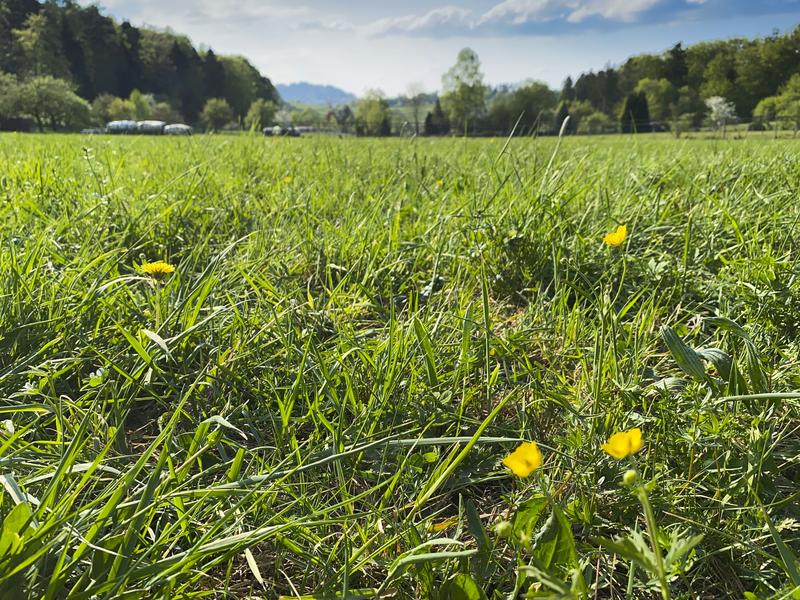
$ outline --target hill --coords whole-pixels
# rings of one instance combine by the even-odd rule
[[[322,106],[347,104],[356,100],[356,95],[334,86],[313,84],[308,82],[298,82],[289,84],[279,84],[276,86],[281,98],[287,102]]]

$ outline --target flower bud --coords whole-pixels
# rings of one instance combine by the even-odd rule
[[[638,481],[638,475],[637,471],[633,469],[628,469],[623,476],[623,483],[629,487],[633,487]]]
[[[500,520],[495,526],[495,532],[498,537],[503,539],[507,539],[511,537],[513,533],[513,526],[509,521],[505,520]]]

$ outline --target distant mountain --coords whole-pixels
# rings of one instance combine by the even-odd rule
[[[278,84],[276,87],[282,99],[287,102],[295,102],[307,104],[322,105],[333,105],[346,104],[356,100],[356,96],[353,94],[334,86],[326,85],[319,85],[306,82],[299,82],[290,84]]]

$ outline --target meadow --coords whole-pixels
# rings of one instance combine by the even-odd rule
[[[266,139],[258,136],[167,138],[1,134],[0,150],[0,598],[304,598],[424,598],[432,600],[530,598],[789,598],[800,596],[800,229],[798,142],[791,140],[677,140],[664,136],[467,140]],[[544,460],[527,478],[515,475],[501,462],[524,441],[536,441]],[[641,429],[642,450],[617,461],[601,448],[613,433]],[[141,264],[162,259],[176,269],[160,278],[141,272]],[[623,223],[628,236],[615,248],[602,239]]]

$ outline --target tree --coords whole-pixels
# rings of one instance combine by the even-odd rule
[[[349,105],[345,105],[334,111],[334,117],[339,128],[342,133],[349,133],[355,121],[355,117],[352,110]]]
[[[5,119],[15,117],[21,103],[20,87],[16,78],[12,75],[0,71],[0,122]]]
[[[414,124],[415,134],[419,135],[420,131],[421,115],[422,107],[425,100],[425,93],[422,84],[418,82],[413,82],[408,85],[406,95],[403,103],[410,107],[412,120]]]
[[[356,130],[358,134],[379,136],[390,135],[391,131],[391,126],[389,112],[389,106],[383,94],[380,90],[371,90],[366,93],[364,97],[358,101],[355,114],[356,122]]]
[[[118,98],[113,98],[108,108],[108,118],[113,121],[120,120],[132,120],[136,118],[136,106],[129,100]]]
[[[675,88],[683,87],[687,83],[688,73],[688,69],[686,57],[686,51],[680,42],[667,51],[664,62],[664,76],[669,83]]]
[[[769,124],[777,119],[780,113],[780,104],[779,97],[775,96],[771,96],[763,99],[759,102],[753,111],[753,116],[760,122],[765,125]]]
[[[98,125],[104,125],[113,120],[112,113],[112,106],[115,100],[117,100],[113,95],[103,93],[97,96],[92,103],[91,108],[91,113],[93,122]]]
[[[14,36],[23,54],[23,62],[26,73],[32,75],[51,75],[58,78],[69,77],[69,66],[65,58],[61,42],[61,27],[57,20],[57,14],[50,9],[30,15],[25,23],[25,27],[14,31]]]
[[[54,130],[63,127],[72,129],[84,126],[90,122],[91,116],[89,104],[74,93],[72,87],[68,82],[49,76],[38,76],[30,79],[21,84],[20,93],[24,101],[19,108],[23,114],[29,116],[34,119],[40,131],[43,131],[46,123]]]
[[[734,98],[738,95],[736,84],[736,75],[734,59],[730,52],[718,53],[707,65],[704,74],[704,80],[700,90],[702,97],[707,98],[715,97]]]
[[[444,135],[448,133],[450,129],[450,124],[448,119],[442,108],[439,98],[437,98],[434,107],[433,111],[427,114],[424,124],[424,132],[426,136]]]
[[[646,78],[657,80],[665,77],[665,67],[663,58],[659,56],[648,54],[644,54],[629,58],[619,69],[618,77],[617,92],[620,99],[624,99],[629,94],[633,92],[639,81]]]
[[[320,127],[324,121],[324,115],[318,110],[309,106],[307,106],[299,110],[292,113],[292,122],[294,125],[303,126]]]
[[[582,120],[579,127],[579,131],[582,133],[593,134],[600,134],[605,132],[610,127],[611,121],[609,117],[604,113],[599,111],[595,111]]]
[[[213,51],[209,49],[203,59],[202,71],[203,69],[204,92],[206,97],[218,97],[225,92],[225,70]]]
[[[247,60],[241,57],[220,57],[219,59],[224,69],[224,98],[228,103],[237,118],[244,119],[253,101],[260,98],[277,102],[279,98],[277,92],[268,79],[264,78]]]
[[[245,119],[245,128],[259,130],[267,126],[272,125],[277,111],[277,107],[274,102],[262,99],[257,99],[251,104]]]
[[[147,120],[151,118],[155,101],[152,95],[146,95],[141,93],[138,89],[134,89],[129,96],[129,101],[133,106],[134,119],[139,120]]]
[[[780,94],[762,99],[752,113],[762,122],[777,120],[788,124],[794,129],[795,135],[800,128],[800,74],[794,74],[780,90]]]
[[[619,99],[619,74],[614,68],[607,68],[596,73],[592,72],[581,74],[575,84],[575,91],[574,96],[577,101],[588,101],[595,107],[604,112],[609,112],[617,103]]]
[[[575,99],[575,92],[572,79],[569,75],[565,80],[563,84],[559,100],[569,102]]]
[[[716,127],[721,130],[724,136],[727,123],[736,119],[736,113],[734,104],[723,97],[719,96],[713,96],[706,99],[705,103],[709,111],[709,117]]]
[[[557,96],[545,83],[528,80],[515,89],[502,89],[495,94],[489,105],[489,121],[494,132],[506,134],[511,132],[515,124],[519,123],[516,130],[518,134],[525,134],[530,133],[541,128],[542,116],[545,111],[555,108]],[[549,129],[549,121],[546,128]]]
[[[667,121],[673,114],[673,107],[676,102],[678,97],[678,93],[675,87],[668,79],[664,78],[657,80],[646,78],[641,80],[635,89],[635,92],[644,94],[647,100],[650,118],[656,121],[663,122]]]
[[[209,130],[218,130],[223,128],[234,120],[234,114],[230,106],[226,100],[219,98],[211,98],[205,104],[200,116],[201,123]]]
[[[574,122],[571,122],[571,118],[569,110],[569,102],[562,100],[559,104],[556,112],[553,127],[554,131],[561,132],[564,126],[564,133],[570,133],[575,131]]]
[[[471,122],[473,122],[485,112],[485,106],[486,88],[483,83],[483,75],[480,69],[480,61],[477,54],[468,47],[459,52],[456,64],[447,71],[442,78],[443,90],[442,101],[448,114],[451,126],[455,127],[458,131],[467,131]]]
[[[156,102],[152,108],[151,118],[153,119],[171,123],[179,123],[184,120],[180,113],[176,110],[167,102]]]
[[[570,119],[568,127],[572,133],[580,130],[585,130],[585,125],[581,127],[585,120],[591,115],[598,111],[589,101],[585,100],[583,101],[575,101],[569,104],[569,111]]]
[[[632,93],[627,96],[622,108],[620,115],[620,125],[622,133],[639,133],[648,132],[651,130],[649,110],[646,95],[640,92],[638,93]]]

